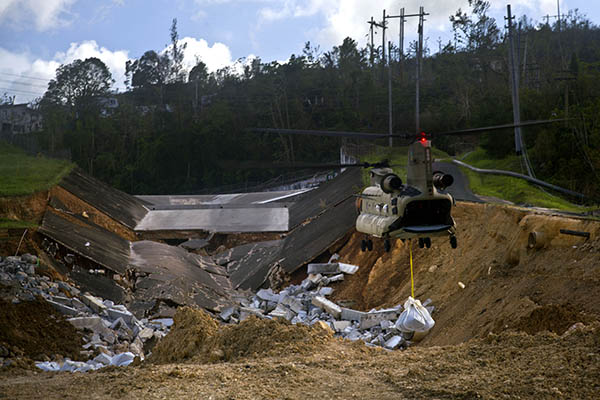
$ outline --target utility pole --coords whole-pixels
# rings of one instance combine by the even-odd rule
[[[385,35],[387,27],[386,15],[386,11],[384,8],[383,13],[383,19],[381,25],[382,31],[382,79],[384,79],[383,73],[385,68],[386,62],[386,55],[385,48],[386,46]]]
[[[511,82],[513,111],[513,120],[514,124],[520,124],[520,113],[519,90],[519,76],[518,69],[515,58],[515,50],[513,28],[513,19],[515,19],[511,12],[511,7],[509,3],[507,6],[507,17],[504,17],[508,24],[509,54],[509,59],[511,70]],[[530,164],[525,147],[523,145],[521,131],[521,127],[515,127],[515,139],[514,137],[516,154],[521,156],[526,169],[529,176],[534,177],[533,171]]]
[[[418,27],[419,38],[416,51],[417,78],[416,79],[416,105],[415,109],[416,129],[417,134],[420,133],[420,112],[419,107],[420,87],[421,63],[423,43],[423,24],[425,20],[424,17],[430,14],[424,12],[424,7],[421,6],[418,14],[405,14],[404,8],[401,8],[400,15],[389,15],[384,18],[388,19],[395,18],[400,18],[400,42],[399,47],[402,61],[403,57],[404,28],[404,24],[407,17],[419,17],[419,29]],[[391,111],[391,94],[389,97],[390,109]],[[391,75],[388,80],[391,82]]]
[[[513,32],[513,28],[512,24],[515,17],[511,15],[511,7],[509,3],[507,6],[507,17],[504,17],[508,24],[509,56],[509,60],[511,72],[511,85],[513,109],[513,120],[514,124],[520,123],[520,111],[518,91],[518,78],[515,72],[516,68],[515,63],[514,49]],[[521,136],[520,127],[515,127],[514,132],[515,150],[517,155],[522,155]]]
[[[393,147],[392,128],[393,130],[392,107],[392,83],[391,60],[391,50],[388,53],[389,60],[388,61],[388,119],[389,119],[388,123],[389,143],[389,147]],[[391,47],[391,42],[387,42],[390,49]]]
[[[399,16],[400,20],[399,39],[399,60],[401,64],[402,65],[404,57],[403,51],[404,41],[404,35],[405,13],[405,9],[401,7]],[[390,15],[388,18],[392,18]]]
[[[370,61],[372,67],[374,63],[374,26],[378,26],[373,17],[372,16],[370,21],[366,22],[370,24]]]
[[[419,19],[418,32],[419,36],[418,43],[416,58],[416,107],[415,105],[416,133],[419,134],[420,132],[420,90],[421,68],[421,63],[423,40],[423,34],[424,12],[424,7],[421,5],[419,13]]]

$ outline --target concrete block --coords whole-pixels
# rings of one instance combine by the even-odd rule
[[[397,319],[398,315],[398,311],[394,309],[388,309],[386,310],[372,311],[365,314],[360,322],[360,329],[368,329],[376,325],[380,325],[381,321],[388,320],[393,320]]]
[[[353,274],[357,272],[359,268],[359,266],[353,265],[352,264],[338,263],[340,271],[347,274]]]
[[[344,279],[344,275],[343,273],[341,274],[335,275],[327,278],[327,284],[330,283],[334,282],[343,281]]]
[[[154,333],[154,331],[153,329],[149,327],[146,327],[141,330],[140,331],[137,336],[138,337],[143,341],[145,341],[153,337]]]
[[[135,356],[133,353],[129,352],[124,352],[113,356],[110,362],[110,365],[117,366],[126,366],[130,364],[134,360]]]
[[[75,298],[70,299],[72,306],[79,311],[88,311],[89,309],[85,304],[78,299],[79,298],[73,297]]]
[[[319,320],[313,325],[331,334],[334,334],[334,331],[328,323],[324,321],[320,320]]]
[[[70,306],[72,306],[72,302],[71,299],[63,296],[51,296],[50,299],[55,302],[65,305]]]
[[[231,307],[227,307],[223,309],[219,315],[219,316],[223,321],[228,322],[233,314],[236,313],[237,309],[236,307],[232,306]]]
[[[133,314],[126,310],[126,308],[124,312],[122,309],[118,308],[115,307],[107,309],[107,312],[111,320],[115,321],[121,318],[125,321],[125,322],[129,327],[132,323],[134,318]]]
[[[102,299],[96,297],[90,294],[84,294],[81,298],[82,301],[96,313],[98,314],[102,314],[103,312],[107,310],[107,308],[103,303]]]
[[[268,314],[269,316],[273,317],[277,317],[284,318],[289,321],[293,319],[294,315],[294,312],[286,307],[286,306],[282,304],[278,304],[276,308]]]
[[[340,332],[345,330],[346,328],[350,327],[351,323],[350,321],[341,321],[337,320],[333,322],[333,327],[336,332]]]
[[[305,308],[304,304],[299,300],[296,298],[289,296],[285,296],[281,299],[281,303],[287,306],[293,311],[297,313],[304,310]]]
[[[309,263],[307,269],[307,274],[325,274],[330,275],[337,274],[340,272],[338,263]]]
[[[341,318],[342,320],[351,321],[358,321],[360,322],[367,313],[343,307],[342,306]]]
[[[92,361],[96,363],[99,363],[106,366],[109,365],[110,365],[111,359],[113,357],[108,356],[107,354],[101,353],[95,357]]]
[[[66,305],[47,299],[46,300],[47,302],[55,308],[55,309],[63,314],[68,315],[74,316],[78,314],[78,311],[75,309]]]
[[[384,347],[390,349],[395,349],[401,345],[404,341],[403,337],[398,335],[394,335],[385,342]]]
[[[240,307],[240,320],[244,320],[245,319],[251,315],[254,315],[258,317],[263,318],[264,316],[263,312],[261,309],[252,307]]]
[[[280,295],[278,294],[273,293],[272,289],[268,288],[270,289],[260,289],[257,293],[256,295],[259,299],[267,301],[274,302],[278,303],[280,300]]]
[[[334,318],[339,319],[341,316],[342,311],[341,307],[329,300],[322,296],[315,296],[311,302],[314,306],[321,308],[333,316]]]

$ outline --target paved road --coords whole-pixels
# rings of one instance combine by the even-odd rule
[[[471,192],[468,185],[468,180],[458,167],[455,164],[446,162],[433,162],[433,171],[440,171],[453,176],[454,178],[454,183],[446,191],[450,193],[456,200],[462,200],[476,202],[485,202]]]

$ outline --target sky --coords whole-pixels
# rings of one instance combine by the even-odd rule
[[[55,77],[56,67],[77,60],[97,56],[108,66],[115,81],[113,90],[124,91],[125,61],[138,58],[147,50],[163,51],[170,42],[169,32],[172,21],[176,17],[179,39],[187,44],[184,63],[189,70],[198,59],[203,61],[211,72],[223,67],[260,57],[263,62],[284,62],[293,54],[301,54],[305,43],[309,41],[322,52],[328,51],[349,36],[362,46],[366,44],[371,15],[380,22],[384,8],[388,14],[397,15],[402,6],[407,14],[418,12],[420,5],[429,14],[423,27],[428,46],[435,52],[440,37],[444,43],[452,38],[449,17],[459,9],[468,10],[468,0],[182,0],[0,0],[0,95],[16,96],[15,103],[29,102],[43,94],[49,80]],[[495,18],[499,27],[503,27],[508,3],[516,16],[526,15],[535,22],[542,22],[543,15],[557,15],[557,0],[517,0],[507,1],[491,0],[490,15]],[[561,14],[576,8],[595,24],[600,24],[600,2],[579,0],[560,0]],[[417,18],[412,18],[405,24],[406,42],[416,39]],[[400,20],[392,18],[388,33],[397,44]],[[382,40],[380,31],[375,40]]]

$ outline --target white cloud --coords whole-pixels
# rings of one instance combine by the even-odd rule
[[[184,37],[179,41],[186,44],[186,48],[184,52],[184,57],[183,62],[184,66],[188,71],[196,65],[198,59],[205,63],[209,72],[213,72],[228,65],[230,65],[234,63],[229,47],[222,43],[216,41],[211,47],[205,39],[198,39],[191,37]],[[171,47],[169,46],[162,51],[164,52]]]
[[[67,25],[70,23],[72,16],[70,10],[72,6],[77,0],[0,0],[0,26],[5,24],[17,29],[23,29],[30,24],[33,23],[38,31],[43,31]]]
[[[92,57],[96,57],[100,59],[106,64],[115,80],[114,89],[124,89],[125,64],[128,59],[128,52],[124,50],[112,51],[100,46],[94,41],[85,41],[78,43],[72,43],[66,51],[56,53],[52,59],[46,60],[39,58],[35,58],[28,53],[14,53],[0,47],[0,80],[1,86],[0,93],[15,94],[17,103],[28,102],[44,94],[49,80],[54,78],[56,70],[60,65],[70,63],[77,59],[84,59]]]
[[[426,18],[425,27],[425,36],[431,36],[430,41],[440,35],[451,30],[449,16],[454,14],[460,8],[464,11],[470,10],[467,0],[447,0],[443,2],[436,0],[406,0],[399,4],[397,0],[368,1],[362,0],[286,0],[261,8],[258,12],[258,30],[266,24],[287,19],[317,16],[322,16],[326,22],[321,28],[307,30],[308,38],[326,48],[342,43],[343,39],[348,36],[358,41],[360,45],[365,45],[367,40],[368,26],[367,21],[372,15],[377,22],[382,20],[382,13],[385,8],[387,15],[400,15],[400,6],[405,8],[405,14],[417,14],[420,6],[424,6],[425,12],[430,13]],[[512,0],[514,14],[526,13],[535,20],[548,13],[556,14],[556,0]],[[502,28],[504,24],[503,16],[506,12],[506,1],[491,1],[490,14],[496,18],[498,26]],[[405,27],[405,32],[407,39],[405,46],[416,37],[417,18],[408,18]],[[399,19],[395,18],[389,22],[390,29],[386,32],[393,40],[397,41],[399,29]],[[381,42],[381,31],[375,38]],[[563,5],[561,0],[561,10]]]

